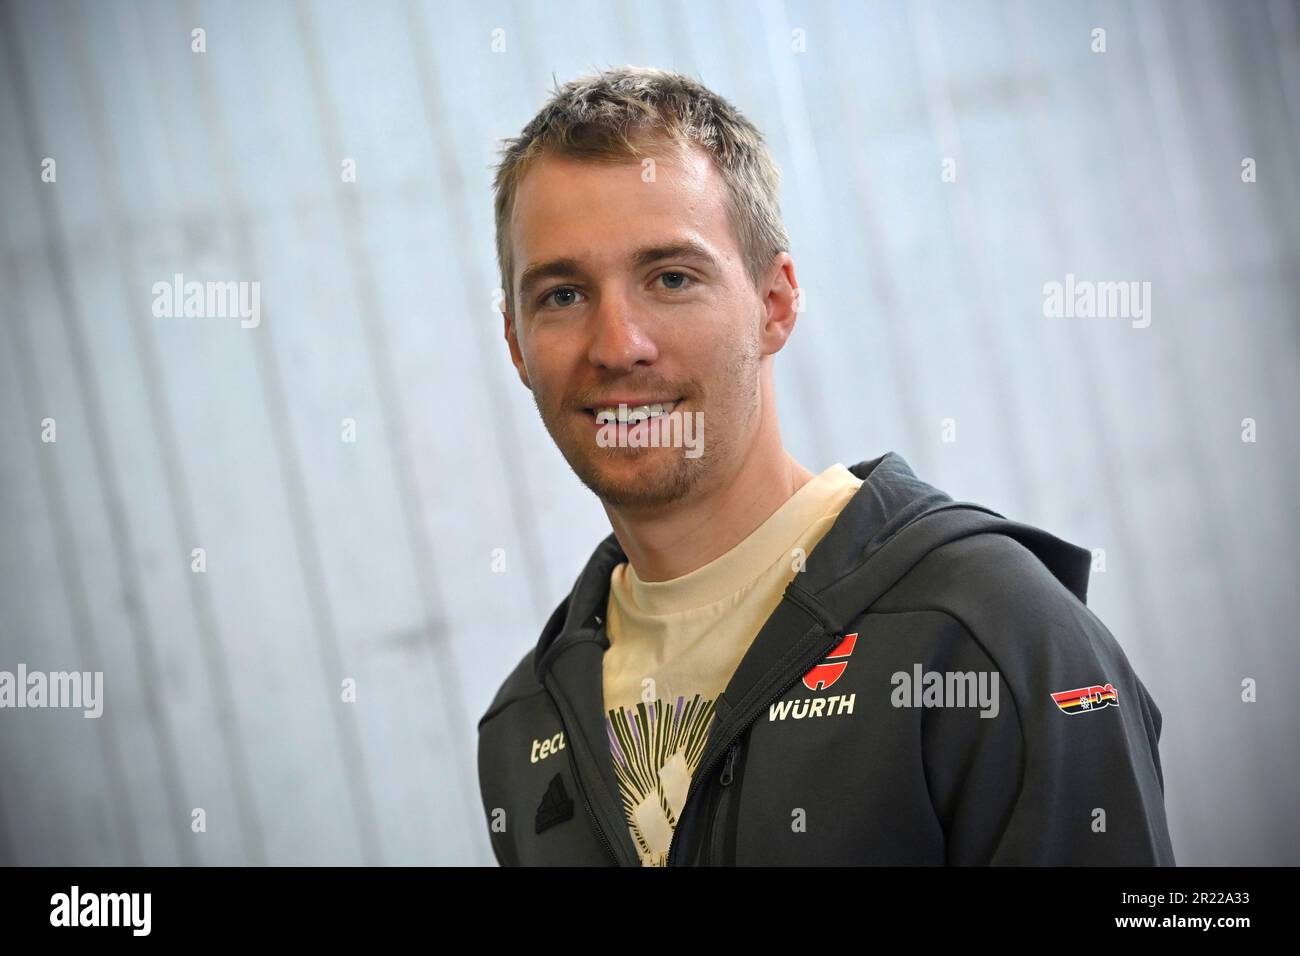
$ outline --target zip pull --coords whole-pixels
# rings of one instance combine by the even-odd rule
[[[738,740],[731,745],[724,763],[720,779],[720,784],[725,787],[730,785],[733,779],[733,770],[735,758],[739,745]]]

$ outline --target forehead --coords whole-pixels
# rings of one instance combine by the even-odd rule
[[[534,162],[518,185],[510,227],[514,256],[514,282],[529,264],[561,257],[575,258],[596,267],[617,263],[630,251],[652,241],[692,238],[710,247],[720,261],[735,259],[738,253],[727,212],[726,183],[706,152],[694,145],[688,150],[668,150],[650,154],[654,160],[654,179],[648,183],[641,160],[612,163],[585,162],[549,153]]]

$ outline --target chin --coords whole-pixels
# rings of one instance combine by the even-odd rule
[[[604,504],[617,507],[648,508],[667,506],[689,494],[699,475],[700,460],[684,458],[681,449],[665,448],[607,449],[614,454],[569,461],[577,476]]]

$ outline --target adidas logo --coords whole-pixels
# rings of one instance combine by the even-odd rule
[[[565,789],[561,775],[557,773],[552,779],[536,811],[535,824],[535,833],[539,834],[550,827],[572,818],[574,811],[574,804]]]

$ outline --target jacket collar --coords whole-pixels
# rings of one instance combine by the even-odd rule
[[[949,496],[918,479],[902,456],[892,451],[881,456],[850,466],[849,471],[864,482],[807,559],[805,571],[799,576],[804,589],[816,593],[843,577],[865,554],[879,546],[892,532],[935,505],[953,501]],[[608,640],[603,634],[603,619],[609,593],[610,576],[616,566],[628,560],[613,532],[598,545],[578,577],[571,592],[544,629],[534,655],[534,667],[539,683],[557,656],[575,642],[595,640],[608,648]]]

